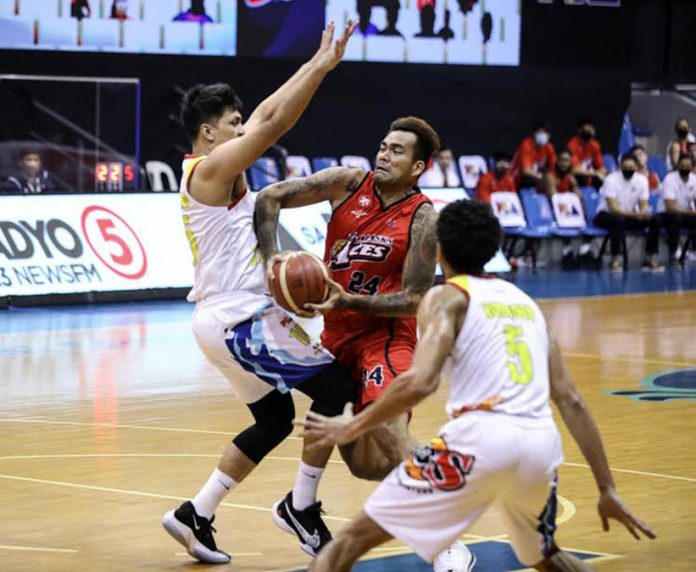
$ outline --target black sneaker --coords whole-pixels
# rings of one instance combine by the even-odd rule
[[[324,523],[321,517],[323,513],[321,509],[322,503],[318,502],[301,511],[294,509],[292,505],[292,490],[284,499],[277,502],[273,505],[272,516],[274,523],[282,530],[290,534],[295,534],[299,539],[302,550],[314,558],[324,546],[332,539],[332,535]]]
[[[186,501],[178,509],[170,511],[164,515],[162,522],[164,528],[170,535],[187,549],[188,554],[200,561],[211,564],[224,564],[230,562],[231,558],[228,554],[218,549],[213,536],[215,530],[212,526],[215,516],[209,520],[197,514],[191,501]]]

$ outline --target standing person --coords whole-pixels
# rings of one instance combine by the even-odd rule
[[[661,194],[662,203],[660,208],[663,212],[662,217],[667,233],[667,239],[669,251],[669,261],[671,266],[677,262],[676,255],[679,243],[681,229],[687,230],[691,233],[696,233],[696,175],[693,171],[694,160],[691,154],[681,154],[677,164],[677,170],[669,173],[664,179]]]
[[[492,193],[506,191],[514,193],[517,189],[514,178],[510,174],[510,158],[508,154],[503,152],[497,152],[493,154],[494,160],[494,170],[483,174],[478,181],[475,190],[475,198],[486,203],[490,203],[490,196]]]
[[[687,118],[680,118],[675,123],[675,130],[676,138],[670,141],[667,148],[666,159],[666,163],[669,170],[675,170],[680,156],[685,153],[689,152],[689,145],[696,140],[691,132]]]
[[[320,344],[314,344],[300,326],[275,304],[264,288],[264,271],[253,226],[254,201],[247,189],[243,172],[296,123],[327,74],[341,61],[354,25],[349,21],[340,40],[333,42],[334,24],[328,24],[316,55],[253,112],[244,125],[240,111],[241,102],[231,87],[224,84],[198,85],[187,92],[182,105],[182,121],[191,140],[193,153],[184,159],[180,194],[185,232],[192,251],[195,270],[194,286],[186,299],[197,304],[193,317],[193,332],[204,355],[227,378],[235,394],[246,403],[255,423],[237,435],[224,451],[218,466],[194,498],[164,515],[163,526],[194,558],[207,563],[229,563],[230,556],[217,548],[212,527],[215,511],[222,501],[291,431],[294,408],[289,389],[296,387],[313,399],[312,409],[340,412],[345,396],[354,394],[355,384]],[[321,503],[314,502],[319,475],[311,475],[296,483],[295,494],[306,501],[306,509],[297,515],[308,534],[306,550],[314,555],[331,537],[321,518]],[[333,448],[314,447],[310,440],[305,440],[301,459],[314,467],[324,467]]]
[[[607,229],[610,236],[610,248],[612,259],[610,270],[615,271],[622,271],[622,265],[619,255],[626,230],[649,230],[646,242],[643,269],[657,271],[665,269],[657,261],[658,244],[660,228],[659,219],[650,213],[648,179],[644,176],[636,173],[637,163],[633,155],[627,154],[621,157],[620,170],[607,176],[600,191],[600,200],[594,221],[594,225]]]
[[[521,141],[514,155],[512,163],[512,174],[517,179],[518,190],[524,188],[535,188],[540,189],[543,183],[543,178],[546,172],[551,171],[555,168],[557,158],[554,147],[550,140],[550,133],[544,124],[540,123],[535,126],[532,134]]]
[[[357,405],[358,409],[366,408],[404,372],[411,366],[416,338],[415,314],[422,297],[433,284],[435,269],[435,211],[429,199],[418,190],[416,183],[439,146],[439,136],[428,123],[414,116],[394,120],[380,145],[373,172],[341,167],[326,169],[308,177],[281,182],[264,189],[257,199],[255,220],[260,249],[270,268],[277,250],[277,222],[281,208],[293,208],[329,200],[333,210],[328,226],[324,259],[331,274],[331,292],[325,304],[307,305],[308,312],[321,312],[324,316],[323,343],[361,384]],[[405,411],[356,441],[342,446],[341,452],[352,473],[359,478],[380,480],[402,461],[416,443],[408,431],[409,413]],[[273,508],[274,521],[284,530],[292,532],[296,498],[290,493]],[[473,558],[463,544],[459,543],[442,555],[443,559],[459,561],[455,571],[468,570]]]
[[[591,186],[600,187],[606,175],[600,142],[596,138],[596,130],[591,120],[584,119],[579,122],[577,134],[568,141],[566,146],[572,157],[572,173],[579,186]]]
[[[605,530],[609,530],[609,518],[620,520],[636,539],[639,531],[653,539],[654,531],[630,513],[617,494],[597,426],[570,377],[559,348],[537,304],[513,284],[483,275],[483,266],[497,250],[501,237],[500,227],[489,206],[476,201],[458,201],[444,207],[437,222],[438,258],[445,272],[446,284],[434,288],[425,296],[418,311],[420,336],[412,366],[369,407],[354,417],[348,407],[342,416],[331,419],[308,413],[304,434],[324,437],[327,443],[347,443],[416,405],[436,390],[442,375],[448,379],[447,422],[429,445],[419,448],[390,474],[365,503],[364,511],[327,546],[309,569],[315,572],[345,572],[365,552],[395,537],[429,562],[442,549],[472,526],[494,502],[500,509],[514,550],[520,562],[544,571],[591,571],[588,565],[558,548],[554,541],[557,471],[563,457],[561,440],[549,404],[550,396],[592,469],[600,494],[598,509]]]

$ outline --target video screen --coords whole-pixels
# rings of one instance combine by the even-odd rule
[[[509,0],[326,0],[326,20],[341,23],[350,18],[360,21],[357,36],[348,44],[346,59],[356,61],[480,65],[499,65],[518,66],[520,57],[520,2]]]
[[[66,50],[204,55],[235,55],[237,46],[237,0],[0,0],[0,48],[11,49]]]

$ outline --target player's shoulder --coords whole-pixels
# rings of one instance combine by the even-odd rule
[[[468,308],[469,298],[469,293],[467,289],[452,281],[449,281],[442,284],[434,286],[426,293],[421,302],[421,307],[427,312],[432,312],[438,309],[453,310]]]

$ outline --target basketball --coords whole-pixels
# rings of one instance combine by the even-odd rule
[[[326,300],[329,290],[327,282],[328,272],[322,260],[314,255],[307,252],[296,252],[283,259],[275,262],[272,269],[274,279],[271,284],[271,294],[281,307],[295,313],[303,309],[306,303],[320,303]]]

